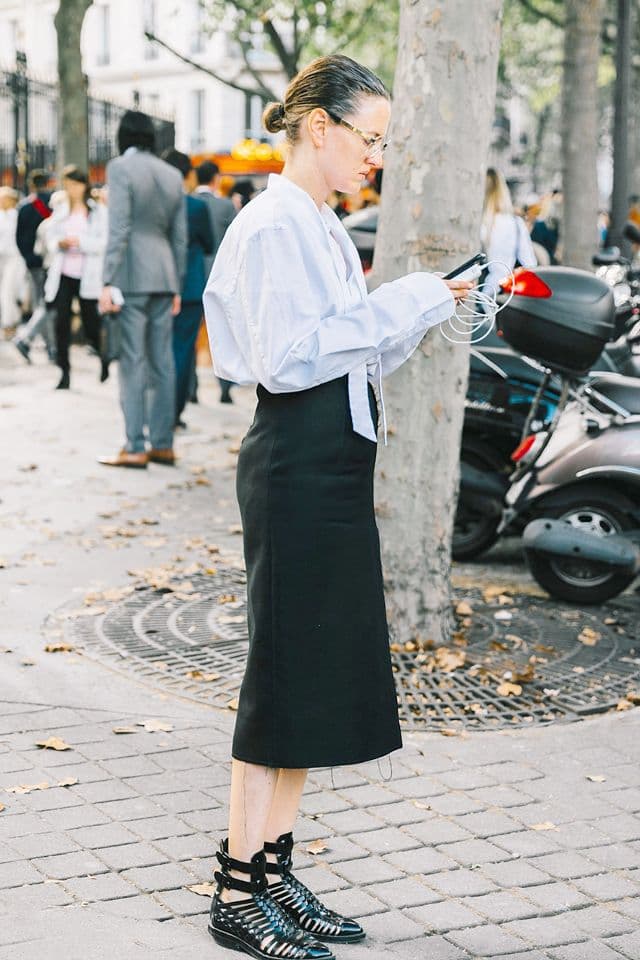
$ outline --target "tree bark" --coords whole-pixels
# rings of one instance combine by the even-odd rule
[[[74,163],[86,171],[88,167],[89,152],[88,143],[88,85],[87,78],[83,71],[80,41],[83,22],[87,11],[92,4],[92,0],[61,0],[54,20],[57,34],[59,95],[57,167],[60,171],[64,165]]]
[[[613,169],[612,220],[610,233],[611,243],[619,245],[626,256],[630,255],[630,244],[624,239],[623,230],[628,211],[629,183],[629,135],[631,71],[631,0],[618,0],[617,10],[616,61],[616,74],[614,98]]]
[[[630,192],[634,194],[640,194],[640,112],[637,107],[640,102],[640,11],[635,4],[632,10],[632,53],[631,102],[635,108],[631,110],[630,123]]]
[[[374,269],[375,283],[416,270],[446,270],[478,250],[485,175],[494,110],[500,33],[501,0],[486,0],[481,4],[470,4],[465,0],[402,0],[390,151],[385,173]],[[385,384],[385,397],[391,431],[388,447],[379,456],[378,505],[386,574],[389,621],[392,634],[397,640],[446,641],[450,624],[450,545],[457,495],[459,448],[468,370],[468,344],[452,345],[434,328],[409,361]],[[465,125],[464,117],[473,117],[472,129]]]
[[[603,0],[566,0],[562,118],[563,191],[564,198],[563,245],[563,263],[584,269],[591,269],[591,258],[597,245],[596,229],[598,209],[597,162],[598,136],[598,112],[597,85]]]

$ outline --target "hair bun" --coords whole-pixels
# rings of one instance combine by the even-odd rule
[[[285,127],[285,108],[283,102],[272,102],[268,104],[263,113],[263,124],[267,131],[274,133],[282,131]]]

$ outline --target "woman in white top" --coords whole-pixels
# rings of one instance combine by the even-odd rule
[[[18,192],[9,186],[0,186],[0,327],[13,329],[19,322],[21,312],[19,302],[20,290],[23,284],[26,267],[17,247],[16,238]]]
[[[88,176],[74,165],[63,169],[62,184],[68,201],[57,206],[47,227],[46,240],[50,261],[45,288],[45,302],[55,310],[56,358],[62,373],[56,389],[68,389],[70,385],[70,370],[69,351],[71,335],[72,301],[77,296],[79,300],[81,317],[85,338],[99,355],[100,349],[100,319],[97,303],[102,287],[102,264],[108,229],[106,208],[90,199]]]
[[[266,190],[238,213],[219,249],[203,299],[217,376],[239,383],[258,382],[256,416],[240,450],[237,479],[247,569],[250,647],[234,733],[229,838],[222,841],[218,857],[222,867],[211,909],[210,932],[218,942],[258,957],[323,958],[334,956],[322,942],[354,942],[365,936],[361,925],[326,908],[291,872],[294,823],[308,768],[358,763],[383,756],[401,746],[384,603],[379,544],[373,508],[373,479],[377,433],[377,406],[371,386],[400,365],[419,344],[428,328],[448,318],[471,284],[417,272],[367,293],[358,253],[337,216],[325,202],[332,192],[357,193],[372,167],[381,165],[390,111],[389,96],[382,82],[368,70],[343,55],[315,60],[290,83],[282,103],[270,104],[263,115],[267,131],[285,130],[289,147],[282,176],[271,175]]]
[[[487,171],[481,235],[483,247],[490,262],[488,273],[483,288],[486,293],[494,295],[499,288],[500,283],[516,264],[525,267],[536,267],[537,261],[528,230],[522,218],[514,214],[512,202],[508,187],[502,173],[490,167]]]

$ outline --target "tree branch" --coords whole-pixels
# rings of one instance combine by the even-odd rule
[[[288,51],[278,31],[266,12],[259,18],[273,46],[275,51],[281,62],[288,78],[291,79],[297,74],[297,65],[295,61],[295,57]]]
[[[200,64],[188,57],[184,55],[149,31],[145,30],[145,36],[147,40],[157,44],[165,49],[178,59],[196,69],[212,77],[223,84],[248,95],[256,95],[262,97],[263,95],[260,90],[246,86],[235,81],[223,77],[211,69]]]
[[[376,8],[376,2],[371,2],[364,7],[356,24],[346,35],[342,37],[339,43],[333,48],[332,53],[338,53],[350,44],[356,37],[362,33],[363,27],[367,20]]]
[[[563,19],[548,11],[541,10],[533,0],[519,0],[520,4],[527,10],[535,16],[540,18],[545,19],[560,29],[564,29],[565,23]]]
[[[259,87],[258,92],[264,102],[276,100],[278,99],[274,91],[265,85],[261,75],[253,66],[250,61],[249,56],[251,49],[251,45],[247,42],[240,39],[239,43],[243,58],[247,71],[254,79]]]

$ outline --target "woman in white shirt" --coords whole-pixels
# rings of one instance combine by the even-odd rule
[[[247,569],[250,647],[234,733],[229,838],[222,841],[209,929],[217,942],[258,957],[323,958],[334,956],[322,942],[358,942],[365,934],[360,925],[326,908],[291,872],[294,823],[308,768],[358,763],[383,756],[402,746],[389,648],[378,537],[373,508],[373,480],[377,432],[377,408],[371,382],[378,384],[413,352],[429,327],[448,318],[471,284],[417,272],[367,292],[357,250],[326,200],[332,192],[357,193],[372,167],[381,165],[390,111],[389,96],[382,82],[368,70],[343,55],[315,60],[290,83],[282,103],[270,104],[263,115],[267,131],[285,130],[289,147],[282,176],[270,176],[267,188],[237,215],[221,243],[203,299],[217,376],[239,383],[258,382],[256,416],[240,450],[237,479]]]
[[[514,214],[512,202],[508,187],[502,174],[493,168],[487,170],[481,234],[483,247],[490,263],[488,273],[483,286],[485,292],[493,296],[499,288],[500,283],[516,264],[525,267],[533,267],[538,264],[528,230],[522,218]]]
[[[102,287],[102,262],[107,240],[107,208],[90,200],[88,176],[74,165],[63,169],[62,184],[68,201],[56,207],[47,228],[46,243],[51,258],[45,286],[45,302],[55,310],[56,359],[61,371],[61,378],[56,389],[68,389],[70,385],[70,367],[69,352],[71,336],[72,302],[75,297],[79,299],[81,319],[86,341],[100,354],[100,319],[97,303]]]
[[[9,186],[0,186],[0,328],[15,328],[20,320],[19,293],[24,280],[25,264],[18,249],[16,241],[17,211],[18,192]]]

